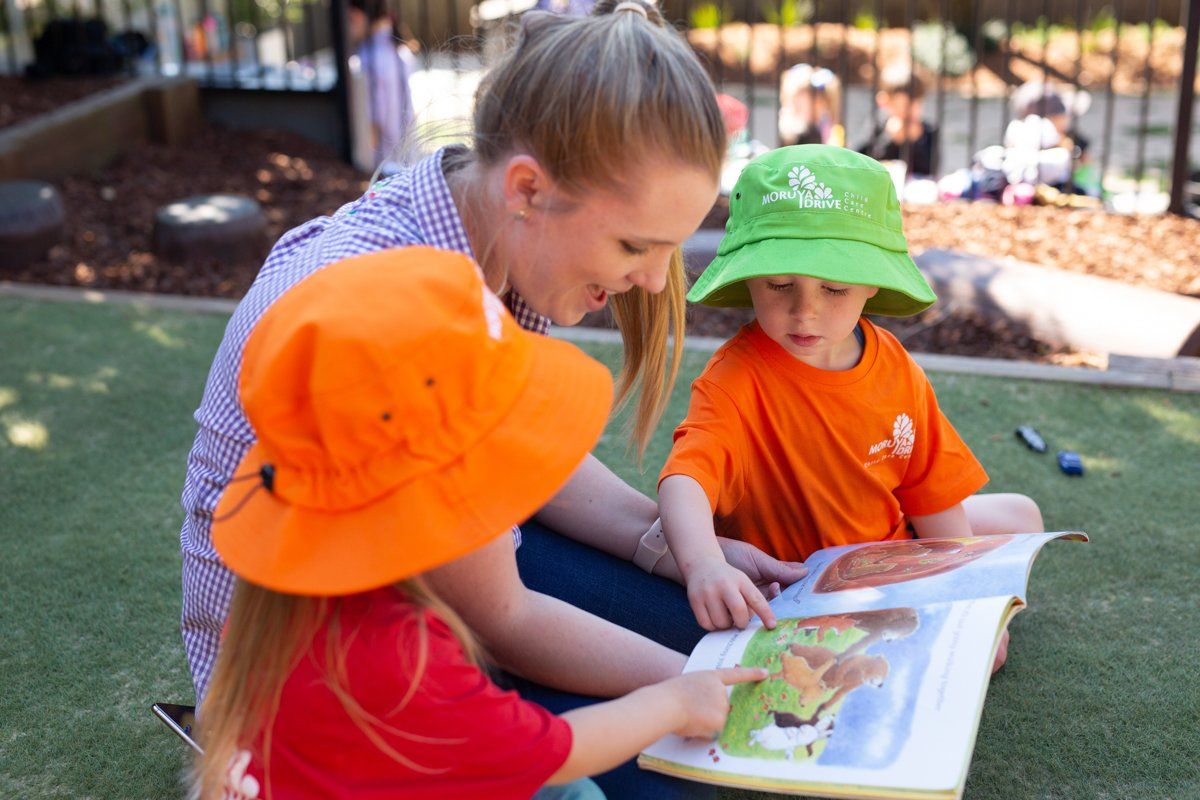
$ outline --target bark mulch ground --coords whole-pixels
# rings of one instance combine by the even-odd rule
[[[1127,216],[1086,209],[1068,209],[1045,206],[1002,206],[979,202],[960,202],[907,208],[903,219],[910,247],[915,253],[930,248],[954,249],[992,258],[1011,257],[1038,265],[1094,275],[1159,290],[1200,297],[1200,221],[1171,215],[1151,216]]]
[[[186,262],[167,261],[153,253],[154,214],[161,206],[197,194],[230,193],[252,197],[262,205],[268,219],[268,240],[274,242],[286,231],[317,216],[331,213],[366,190],[367,176],[342,161],[334,152],[295,134],[272,131],[231,131],[210,126],[184,148],[150,144],[94,173],[70,177],[58,183],[67,211],[67,241],[51,250],[47,259],[3,277],[20,281],[114,289],[239,298],[249,288],[262,260],[223,261],[199,255]]]
[[[33,81],[18,76],[0,76],[0,129],[10,126],[47,112],[96,92],[111,88],[128,79],[126,76],[55,78]]]
[[[367,176],[342,162],[334,152],[294,134],[279,132],[237,132],[208,126],[192,144],[177,149],[152,144],[96,173],[76,176],[59,182],[68,212],[67,241],[51,250],[47,259],[0,278],[39,283],[238,298],[246,291],[261,263],[258,259],[232,263],[198,256],[185,264],[161,259],[152,250],[153,216],[160,206],[195,194],[232,193],[255,197],[267,212],[271,242],[289,229],[319,215],[331,213],[366,189]],[[1095,211],[1037,207],[1008,208],[982,204],[956,203],[907,209],[905,224],[913,251],[934,247],[958,249],[993,257],[1010,256],[1041,265],[1090,273],[1167,291],[1200,296],[1200,222],[1170,217],[1123,217]],[[912,350],[1086,364],[1092,356],[1049,348],[1017,324],[997,326],[966,313],[950,315],[936,309],[911,320],[880,320]],[[689,333],[727,338],[749,317],[741,310],[689,308]],[[596,315],[585,324],[606,325],[605,315]]]

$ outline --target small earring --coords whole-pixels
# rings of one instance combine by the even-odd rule
[[[520,209],[512,215],[519,221],[524,221],[527,217],[527,211],[524,209]]]

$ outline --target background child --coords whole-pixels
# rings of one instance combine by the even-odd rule
[[[725,684],[765,678],[765,670],[739,669],[690,673],[560,717],[495,686],[476,662],[471,633],[421,576],[493,546],[507,551],[511,575],[517,580],[509,528],[539,507],[574,471],[604,428],[613,392],[608,370],[568,345],[523,331],[484,285],[479,269],[465,256],[418,246],[347,259],[316,272],[275,302],[250,334],[238,383],[248,417],[258,436],[217,507],[212,541],[238,579],[226,632],[199,722],[203,748],[194,788],[199,796],[288,797],[528,798],[544,784],[565,784],[616,765],[667,733],[714,737],[729,712]],[[573,796],[594,797],[600,791],[589,783]],[[533,426],[547,435],[534,441],[524,433]]]
[[[796,64],[782,74],[780,84],[780,107],[778,125],[780,146],[818,143],[845,146],[845,134],[841,119],[840,80],[827,68],[815,68],[808,64]]]
[[[355,47],[366,79],[371,130],[371,145],[374,155],[374,164],[384,175],[396,171],[395,161],[399,156],[398,150],[415,116],[409,81],[413,67],[411,51],[402,46],[386,0],[350,0],[347,13],[347,24],[350,41]]]
[[[714,532],[750,541],[776,557],[800,560],[823,547],[870,541],[1042,530],[1041,515],[1033,501],[1021,495],[971,496],[987,482],[986,473],[941,412],[929,381],[897,340],[861,314],[912,315],[930,306],[936,297],[908,255],[897,197],[889,174],[879,163],[851,151],[820,144],[774,150],[749,164],[734,190],[729,224],[716,258],[687,295],[690,300],[718,306],[753,306],[756,318],[718,350],[694,385],[688,415],[676,430],[674,447],[660,475],[660,511],[669,547],[686,579],[689,598],[699,623],[708,630],[748,624],[750,609],[774,625],[760,591],[721,558]]]
[[[923,101],[926,91],[925,83],[919,76],[911,72],[907,64],[894,64],[882,70],[876,100],[877,109],[883,119],[876,119],[868,136],[855,145],[854,149],[879,161],[897,161],[906,159],[908,176],[933,176],[933,154],[938,145],[937,127],[922,121]]]
[[[1014,118],[1007,126],[1004,138],[1005,155],[1004,170],[1010,183],[1044,184],[1060,191],[1073,191],[1072,178],[1075,166],[1086,159],[1089,142],[1077,129],[1077,120],[1090,107],[1090,96],[1085,92],[1074,93],[1067,87],[1061,88],[1032,80],[1021,86],[1014,94],[1011,100]]]

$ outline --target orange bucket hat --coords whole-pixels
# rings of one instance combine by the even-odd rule
[[[529,516],[558,490],[598,439],[612,404],[612,379],[607,369],[571,345],[523,331],[484,284],[477,266],[465,256],[424,247],[410,247],[351,258],[325,267],[293,287],[267,310],[246,342],[240,374],[240,398],[258,439],[243,459],[215,511],[211,538],[224,563],[246,581],[283,593],[314,595],[350,594],[390,584],[466,555]],[[239,493],[239,480],[256,481]]]

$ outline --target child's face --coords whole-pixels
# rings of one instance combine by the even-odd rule
[[[877,287],[837,283],[799,275],[780,275],[749,279],[747,283],[757,320],[764,333],[799,360],[816,368],[831,370],[849,369],[857,363],[859,352],[853,333],[867,301],[877,293]]]
[[[792,109],[797,118],[810,122],[816,122],[830,114],[830,106],[827,95],[821,91],[811,91],[807,89],[801,89],[792,96],[791,101]]]
[[[877,96],[877,103],[891,119],[917,120],[921,118],[923,107],[923,99],[912,99],[906,92],[881,92]]]
[[[347,12],[347,34],[350,41],[355,43],[363,41],[366,37],[368,32],[369,21],[365,13],[360,9],[350,7]]]

